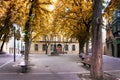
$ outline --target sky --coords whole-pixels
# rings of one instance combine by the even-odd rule
[[[106,7],[111,0],[104,0],[105,2],[104,6],[105,5]]]

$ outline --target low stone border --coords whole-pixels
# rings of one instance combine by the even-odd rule
[[[89,73],[85,73],[83,74],[77,74],[80,79],[81,80],[95,80],[97,79],[93,79],[90,75]],[[105,73],[104,74],[104,79],[102,80],[118,80],[115,76]]]

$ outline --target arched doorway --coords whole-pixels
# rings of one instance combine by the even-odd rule
[[[60,54],[62,53],[62,45],[61,44],[57,44],[57,53]]]

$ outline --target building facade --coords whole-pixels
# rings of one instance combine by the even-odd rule
[[[55,48],[56,48],[57,52],[61,54],[66,54],[79,53],[79,43],[73,40],[74,41],[67,42],[57,41],[57,38],[56,41],[48,41],[42,40],[34,42],[31,43],[30,53],[45,54],[46,54],[46,43],[48,45],[47,54],[52,54],[50,53],[54,52]],[[15,49],[15,53],[18,54],[22,51],[26,50],[25,49],[25,45],[24,42],[23,42],[20,40],[15,40],[16,43],[14,48],[14,38],[12,38],[9,42],[4,45],[3,51],[9,53],[9,54],[13,54],[14,53],[14,49]],[[61,45],[61,47],[57,47],[59,45]]]
[[[46,34],[48,35],[44,35],[40,37],[39,36],[39,40],[38,38],[37,40],[32,42],[31,44],[30,53],[36,53],[40,54],[38,53],[46,54],[50,54],[54,52],[57,53],[59,53],[64,54],[62,53],[66,54],[65,53],[69,54],[74,53],[79,53],[79,44],[77,40],[72,38],[66,38],[66,37],[62,35],[52,34]]]
[[[114,41],[114,37],[112,33],[112,27],[110,23],[106,26],[106,45],[105,54],[107,55],[114,56],[115,55],[114,50],[114,43],[113,45]]]
[[[58,53],[62,54],[66,54],[79,53],[79,46],[78,42],[68,42],[56,41],[52,41],[48,42],[48,40],[46,44],[46,41],[35,41],[37,42],[33,42],[31,45],[30,52],[32,53],[36,53],[40,54],[38,53],[49,54],[50,54],[56,50],[54,49],[56,49]],[[62,45],[61,46],[59,49],[58,45]],[[46,49],[47,49],[47,53],[46,53]]]
[[[107,54],[108,55],[110,55],[116,57],[120,57],[120,9],[118,6],[118,10],[114,12],[113,20],[110,26],[108,23],[107,29],[106,33],[107,32],[106,42],[107,50],[106,48]]]

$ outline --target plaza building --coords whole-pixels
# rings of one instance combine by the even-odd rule
[[[106,37],[107,35],[106,40],[106,47],[107,55],[113,56],[116,57],[120,57],[120,7],[118,7],[116,11],[113,12],[113,18],[112,22],[111,22],[107,24],[107,28],[106,35],[107,33]]]
[[[79,53],[79,42],[78,44],[77,40],[73,39],[69,40],[68,39],[64,39],[64,42],[62,38],[63,37],[57,37],[57,36],[52,38],[51,40],[49,39],[48,41],[44,36],[38,41],[32,42],[30,50],[31,53],[36,53],[40,54],[38,53],[51,54],[53,52],[57,51],[57,53],[64,54],[65,54]]]

